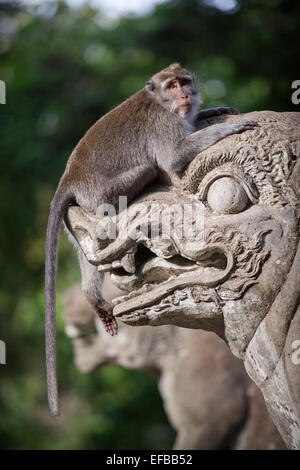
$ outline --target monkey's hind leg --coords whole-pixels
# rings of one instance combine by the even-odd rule
[[[116,335],[118,331],[117,321],[113,315],[113,307],[103,297],[101,293],[101,289],[103,278],[103,273],[98,272],[97,267],[88,262],[83,252],[80,249],[78,254],[82,277],[81,282],[83,292],[92,309],[99,317],[102,321],[105,329],[112,336]]]

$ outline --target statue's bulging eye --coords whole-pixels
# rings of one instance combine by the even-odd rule
[[[259,192],[254,182],[250,176],[244,173],[242,169],[234,165],[226,163],[208,172],[202,179],[199,185],[197,194],[200,200],[208,205],[211,210],[218,214],[236,214],[243,211],[252,204],[257,204],[259,200]]]
[[[224,176],[213,181],[210,185],[208,189],[207,196],[207,202],[209,206],[213,211],[217,213],[228,214],[235,214],[243,211],[248,205],[250,201],[246,192],[242,185],[232,177]]]

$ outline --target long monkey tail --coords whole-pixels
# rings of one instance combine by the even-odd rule
[[[59,416],[58,394],[56,368],[56,284],[57,262],[59,231],[63,217],[66,213],[68,206],[75,202],[74,195],[60,185],[56,192],[50,208],[50,212],[48,220],[46,240],[45,280],[45,305],[46,321],[45,325],[46,347],[46,361],[47,379],[48,403],[50,411],[53,416]]]

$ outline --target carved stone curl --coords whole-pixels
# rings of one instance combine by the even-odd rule
[[[109,271],[112,281],[127,294],[114,300],[114,315],[131,326],[171,324],[188,328],[199,328],[213,331],[226,341],[234,355],[243,360],[248,374],[262,391],[271,416],[287,445],[294,449],[300,448],[300,309],[299,305],[300,265],[299,234],[300,113],[255,112],[242,116],[248,120],[257,120],[260,126],[254,130],[226,138],[196,157],[182,177],[180,189],[159,188],[145,195],[116,217],[101,220],[74,207],[69,210],[69,223],[90,262],[99,266],[101,271]],[[116,240],[104,244],[100,234],[116,229]],[[240,116],[223,116],[219,120],[239,120]]]

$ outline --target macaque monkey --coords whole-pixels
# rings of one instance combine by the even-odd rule
[[[119,196],[127,196],[129,202],[142,191],[144,187],[162,174],[167,175],[183,170],[197,154],[229,135],[251,129],[257,124],[250,122],[218,123],[197,131],[196,123],[205,118],[225,113],[238,113],[233,108],[216,108],[197,113],[197,109],[201,102],[201,97],[195,79],[191,73],[177,64],[173,64],[156,74],[146,83],[145,87],[97,121],[87,132],[72,152],[51,204],[46,237],[45,293],[46,313],[46,356],[49,406],[53,415],[59,414],[57,391],[56,366],[55,300],[58,238],[60,225],[64,220],[69,206],[76,205],[87,211],[96,214],[98,207],[104,203],[117,204]],[[82,277],[82,289],[91,307],[103,322],[105,329],[112,335],[117,334],[117,324],[112,312],[112,307],[101,295],[102,274],[88,261],[79,247],[78,254]]]

